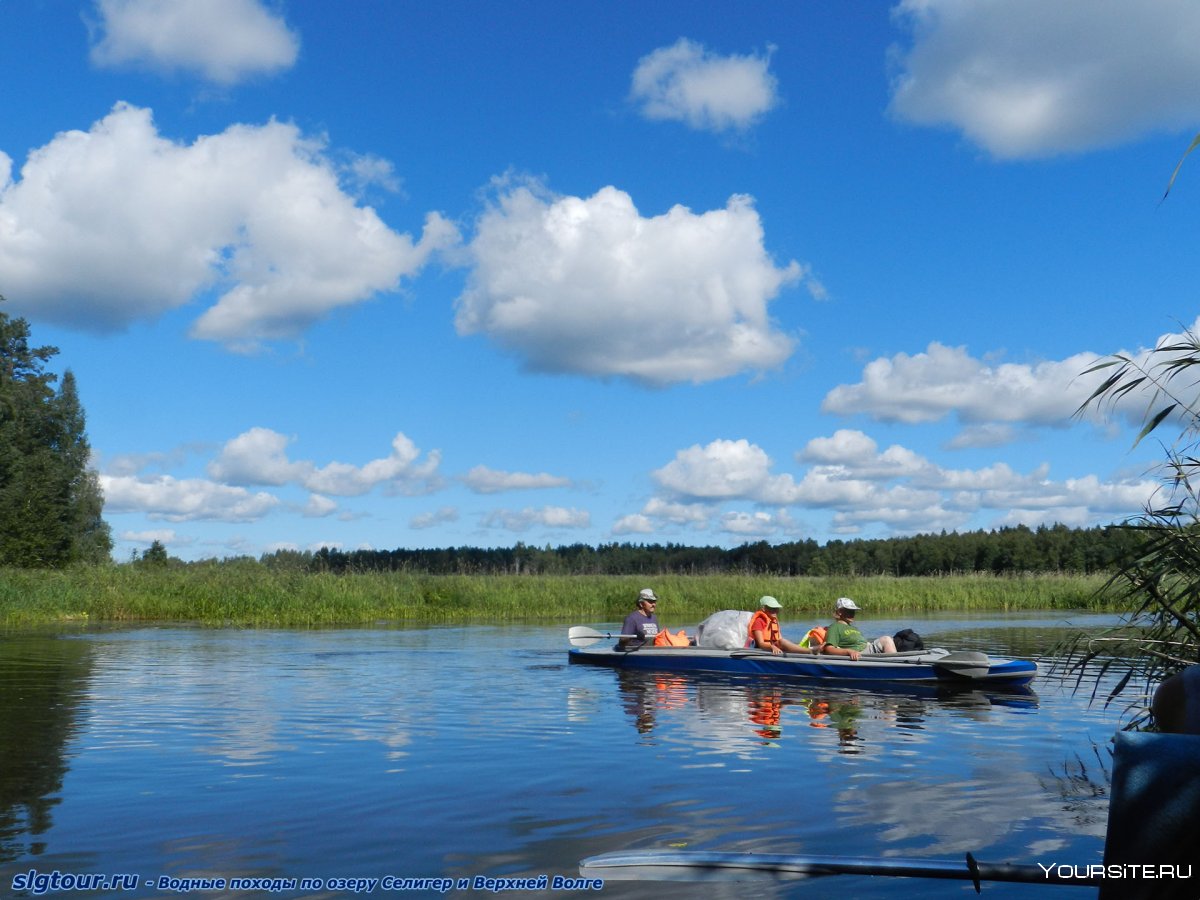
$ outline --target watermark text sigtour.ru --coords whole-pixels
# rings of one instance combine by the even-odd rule
[[[1037,862],[1038,867],[1042,869],[1047,878],[1092,880],[1099,879],[1190,879],[1192,875],[1192,865],[1164,864],[1099,864],[1085,865],[1057,864],[1045,865]]]

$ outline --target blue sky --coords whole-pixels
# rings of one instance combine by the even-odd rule
[[[159,539],[184,559],[296,549],[634,542],[709,544],[870,537],[1027,524],[1097,525],[1135,515],[1154,489],[1155,444],[1131,448],[1144,397],[1097,419],[1072,417],[1093,383],[1079,374],[1102,355],[1143,352],[1196,320],[1193,275],[1200,176],[1186,164],[1167,202],[1159,202],[1171,172],[1200,124],[1200,8],[1185,2],[907,0],[899,3],[313,2],[241,0],[0,0],[0,295],[77,376],[119,560]]]

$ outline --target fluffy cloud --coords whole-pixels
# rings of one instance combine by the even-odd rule
[[[655,50],[640,60],[632,77],[631,99],[640,106],[643,115],[648,119],[680,121],[695,129],[718,131],[748,128],[778,104],[775,79],[769,72],[769,56],[721,56],[684,37],[671,46]]]
[[[457,509],[447,506],[443,506],[436,510],[420,514],[412,518],[409,523],[412,528],[422,530],[442,524],[456,522],[460,518]]]
[[[628,194],[609,186],[589,198],[546,198],[528,185],[507,191],[481,216],[470,250],[473,266],[466,289],[457,302],[456,328],[463,335],[481,333],[519,355],[530,369],[598,376],[623,376],[649,385],[716,380],[744,370],[766,370],[780,365],[793,350],[793,339],[775,329],[766,307],[784,286],[802,278],[803,268],[794,262],[778,269],[764,250],[762,225],[749,197],[734,196],[725,208],[698,215],[678,205],[659,217],[642,218]]]
[[[919,425],[955,415],[968,427],[949,444],[953,447],[997,446],[1032,427],[1065,427],[1071,423],[1077,411],[1114,368],[1083,374],[1106,357],[1084,351],[1062,360],[1028,364],[994,363],[971,357],[964,347],[951,348],[933,341],[923,353],[875,359],[865,366],[859,383],[837,386],[825,396],[821,411],[841,415],[865,414],[879,421]],[[1155,347],[1182,347],[1177,353],[1157,353],[1145,348],[1115,353],[1146,373],[1161,378],[1169,375],[1172,359],[1186,357],[1200,332],[1200,317],[1184,334],[1170,333],[1159,336]],[[1120,395],[1115,403],[1086,409],[1088,420],[1098,422],[1111,415],[1131,424],[1141,424],[1148,408],[1156,407],[1153,384],[1149,380],[1139,388]],[[1200,404],[1200,385],[1171,380],[1170,391],[1186,405]]]
[[[193,71],[214,82],[227,86],[252,75],[270,73],[292,67],[298,54],[299,40],[282,19],[256,0],[97,0],[96,8],[99,18],[93,30],[92,62],[101,67],[141,66],[164,71]]]
[[[313,468],[311,464],[290,462],[285,452],[292,439],[266,428],[255,427],[227,442],[215,459],[208,464],[207,473],[215,479],[236,484],[280,485],[302,481]]]
[[[179,478],[146,470],[157,463],[158,456],[145,457],[147,469],[136,470],[133,458],[119,458],[100,479],[105,498],[105,514],[142,513],[155,520],[255,522],[283,503],[274,493],[249,491],[254,486],[282,487],[293,486],[310,491],[306,502],[288,506],[306,518],[326,518],[339,511],[338,503],[327,495],[339,497],[361,496],[380,486],[386,493],[410,495],[429,493],[439,487],[440,451],[432,451],[422,460],[419,449],[401,432],[394,437],[389,455],[357,466],[334,461],[322,467],[308,461],[292,461],[285,452],[292,439],[266,428],[253,428],[226,443],[206,467],[207,478]],[[166,457],[182,462],[178,453]]]
[[[484,494],[515,490],[539,489],[561,487],[567,487],[571,485],[570,479],[545,473],[534,474],[502,471],[492,469],[481,465],[473,468],[461,479],[471,491]]]
[[[859,536],[864,527],[875,524],[882,524],[890,531],[897,534],[937,533],[943,530],[952,531],[965,527],[970,519],[969,514],[936,505],[915,508],[882,505],[869,508],[836,511],[831,519],[831,531],[850,537]],[[1027,519],[1010,524],[1031,524]],[[992,527],[1000,527],[1001,523],[997,522]]]
[[[1193,87],[1200,78],[1200,7],[1188,0],[1149,0],[1134,4],[1112,0],[1012,0],[963,3],[959,0],[903,0],[894,10],[897,20],[912,31],[913,45],[894,54],[900,70],[894,82],[891,109],[897,116],[919,124],[952,126],[997,157],[1036,157],[1115,144],[1154,130],[1192,129],[1200,115],[1200,98]]]
[[[648,516],[641,514],[632,514],[620,517],[612,527],[611,533],[617,536],[631,534],[651,534],[656,530],[653,522]]]
[[[611,528],[613,535],[632,534],[647,534],[654,533],[662,527],[688,527],[697,531],[707,531],[714,517],[719,515],[720,503],[682,502],[652,496],[646,503],[640,513],[623,516]]]
[[[547,506],[539,509],[527,507],[518,511],[504,509],[496,510],[486,515],[482,521],[484,527],[501,529],[511,531],[524,531],[536,526],[554,529],[570,529],[587,528],[590,524],[590,515],[587,511],[556,506]]]
[[[391,492],[407,494],[426,493],[437,485],[437,472],[441,457],[440,451],[431,451],[424,461],[419,461],[420,451],[406,435],[398,433],[392,441],[391,453],[386,457],[370,461],[359,466],[334,461],[320,468],[310,461],[291,461],[284,452],[291,439],[269,429],[256,427],[229,441],[207,467],[209,476],[220,481],[243,485],[280,485],[295,483],[319,495],[360,496],[381,485]]]
[[[391,231],[370,207],[361,207],[340,187],[338,171],[326,156],[323,142],[303,137],[295,126],[274,121],[262,126],[238,125],[183,146],[158,135],[149,110],[121,104],[88,131],[66,131],[30,154],[18,180],[11,179],[11,160],[0,152],[0,282],[15,313],[68,326],[111,331],[182,305],[216,286],[221,296],[194,324],[193,335],[242,347],[267,339],[292,337],[332,310],[396,288],[401,278],[418,273],[434,251],[458,240],[455,228],[436,214],[428,215],[420,241]]]
[[[176,522],[202,520],[243,523],[259,520],[279,504],[279,500],[270,494],[262,492],[252,494],[244,488],[226,485],[203,479],[179,479],[166,475],[145,477],[100,475],[100,483],[104,494],[106,514],[132,512],[143,513],[152,519]]]
[[[159,529],[155,530],[129,531],[121,532],[118,537],[121,541],[149,545],[156,541],[165,545],[178,544],[187,544],[191,541],[187,539],[180,540],[174,529]]]
[[[1105,482],[1094,476],[1053,482],[1046,464],[1022,474],[1001,463],[976,469],[947,469],[907,448],[895,444],[883,449],[866,433],[846,429],[827,437],[815,438],[796,453],[796,461],[808,467],[798,479],[789,473],[776,473],[767,452],[745,440],[717,440],[678,451],[671,463],[651,473],[660,491],[637,513],[620,517],[612,529],[614,534],[652,533],[667,529],[716,530],[753,537],[796,534],[803,530],[793,511],[829,511],[834,531],[853,535],[874,524],[900,534],[967,528],[979,512],[995,513],[987,528],[1020,522],[1029,525],[1058,522],[1084,526],[1125,516],[1141,508],[1159,486],[1149,478]],[[735,508],[746,503],[759,508]]]
[[[991,448],[1003,446],[1014,442],[1019,438],[1020,432],[1010,424],[994,423],[983,423],[970,425],[964,428],[952,439],[946,445],[947,449]]]
[[[315,469],[303,478],[303,485],[308,489],[338,496],[355,496],[363,494],[382,484],[391,492],[406,494],[425,493],[437,486],[437,472],[441,457],[440,451],[431,451],[423,462],[419,461],[420,451],[413,442],[401,432],[393,438],[391,453],[386,457],[370,461],[360,467],[336,461]]]
[[[718,507],[712,504],[693,502],[684,503],[668,501],[658,497],[653,497],[645,504],[643,511],[644,515],[663,521],[679,524],[687,524],[699,526],[705,525]]]
[[[751,499],[764,502],[781,501],[795,497],[795,485],[790,475],[774,476],[770,474],[771,460],[761,448],[744,440],[716,440],[703,447],[696,445],[678,452],[674,460],[651,474],[656,483],[669,495],[706,500]]]
[[[913,476],[929,468],[929,463],[910,450],[895,444],[880,454],[877,443],[861,431],[851,430],[838,430],[832,437],[812,439],[797,455],[797,460],[823,467],[855,471],[858,477],[872,480]]]
[[[774,513],[763,511],[733,511],[725,513],[720,517],[720,531],[747,539],[761,539],[776,536],[781,532],[790,533],[797,529],[797,525],[785,509]]]
[[[1036,364],[993,364],[971,357],[963,347],[951,348],[933,341],[923,353],[875,359],[866,366],[859,384],[837,386],[826,395],[821,411],[842,415],[865,413],[881,421],[911,424],[936,421],[954,412],[964,421],[972,423],[999,422],[1065,426],[1098,382],[1079,375],[1099,359],[1095,354],[1081,353],[1067,359]]]
[[[302,514],[307,518],[324,518],[334,513],[338,508],[336,502],[328,498],[318,494],[311,494],[308,501],[305,506]]]

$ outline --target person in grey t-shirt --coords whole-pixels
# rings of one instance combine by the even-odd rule
[[[648,588],[640,590],[636,603],[636,609],[625,618],[621,632],[623,636],[618,639],[617,650],[634,650],[648,643],[652,643],[660,628],[656,613],[658,599],[653,590]]]

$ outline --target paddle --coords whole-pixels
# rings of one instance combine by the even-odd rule
[[[569,642],[577,646],[588,646],[602,640],[625,637],[632,638],[639,638],[637,634],[627,634],[603,632],[584,626],[572,626],[569,630]]]
[[[1080,877],[1079,866],[1036,866],[977,862],[969,852],[964,863],[940,860],[898,859],[884,861],[843,857],[686,851],[668,852],[609,852],[580,861],[579,874],[611,880],[663,880],[686,881],[722,880],[738,881],[767,878],[799,878],[842,874],[851,875],[873,875],[964,880],[973,882],[978,894],[981,881],[1035,883],[1097,887],[1101,881],[1091,877]]]
[[[933,662],[933,667],[941,673],[964,679],[978,679],[987,675],[990,669],[990,659],[985,653],[978,651],[957,651],[948,654]]]

